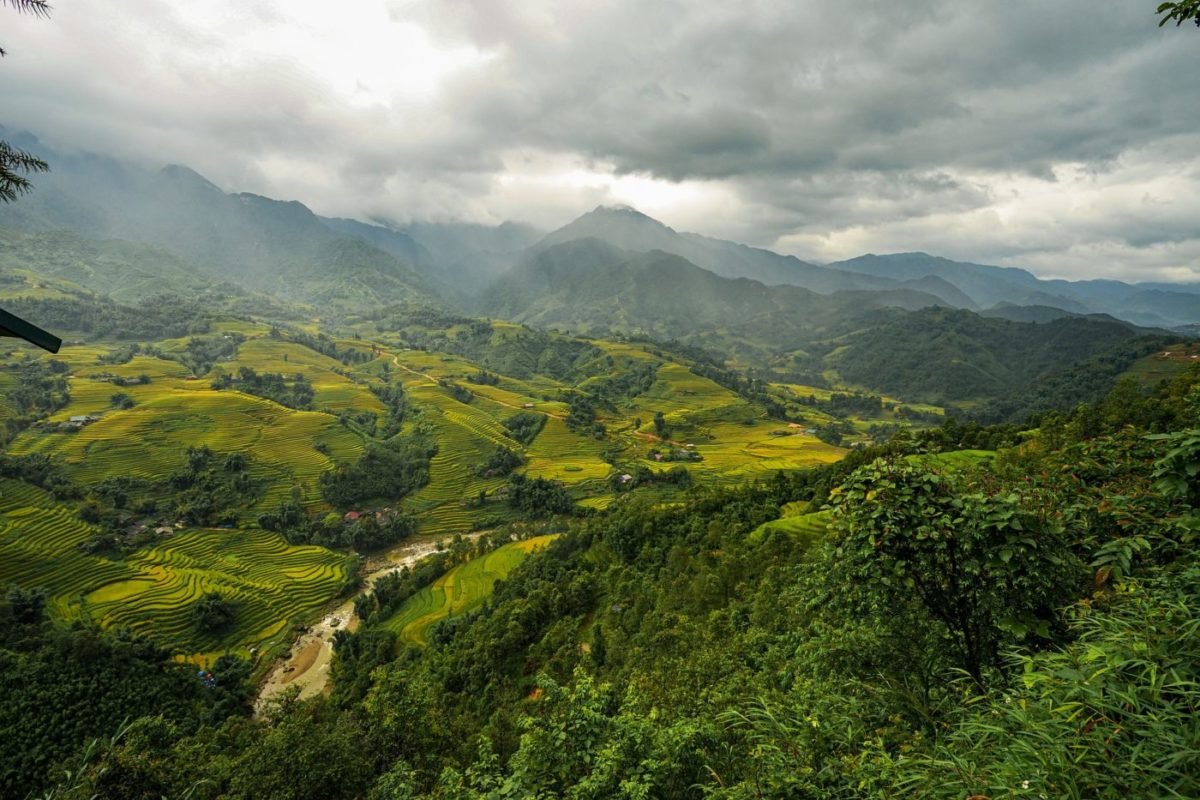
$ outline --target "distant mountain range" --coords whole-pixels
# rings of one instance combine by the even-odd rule
[[[600,207],[547,234],[517,223],[492,226],[450,223],[391,224],[321,217],[300,203],[225,192],[186,166],[148,170],[100,156],[61,154],[19,136],[15,143],[46,156],[54,171],[38,178],[36,191],[18,203],[0,205],[0,276],[29,284],[31,275],[65,281],[86,291],[128,304],[159,293],[219,296],[243,309],[283,302],[316,308],[326,321],[371,314],[388,305],[434,306],[579,333],[642,336],[706,348],[736,362],[816,382],[828,379],[930,401],[954,402],[1015,392],[1095,357],[1117,366],[1161,340],[1140,325],[1191,332],[1200,321],[1200,287],[1094,281],[1041,280],[1025,270],[959,262],[920,253],[865,256],[824,266],[742,244],[677,231],[628,207]]]
[[[678,255],[657,249],[645,252],[622,249],[600,239],[591,237],[552,244],[544,239],[524,260],[489,287],[478,301],[475,311],[540,327],[558,327],[581,333],[619,333],[698,342],[727,351],[791,350],[815,338],[840,335],[864,324],[864,317],[888,318],[901,310],[914,310],[932,305],[947,305],[936,296],[913,289],[845,290],[825,295],[795,285],[768,286],[757,280],[721,277]]]
[[[320,217],[302,204],[247,194],[228,194],[189,168],[175,165],[154,171],[91,154],[55,153],[29,135],[17,135],[13,142],[45,155],[54,171],[38,178],[37,190],[17,203],[0,206],[0,226],[26,231],[68,230],[92,238],[125,240],[154,246],[210,278],[269,293],[291,302],[352,305],[402,302],[443,303],[456,308],[493,307],[519,317],[546,317],[547,309],[517,307],[497,299],[523,278],[506,272],[526,270],[545,252],[570,241],[595,240],[630,254],[667,253],[723,279],[747,278],[768,286],[792,286],[825,296],[844,291],[867,291],[870,305],[910,308],[919,301],[1019,319],[1023,314],[1007,307],[1043,307],[1076,314],[1105,314],[1143,326],[1178,327],[1200,323],[1200,285],[1132,284],[1106,280],[1081,281],[1043,280],[1024,270],[953,261],[923,253],[869,255],[822,266],[760,248],[678,231],[633,209],[602,206],[547,234],[514,222],[496,226],[453,223],[392,224]],[[639,292],[645,297],[652,272],[639,277]],[[801,302],[801,295],[772,296],[772,306],[786,296]],[[1023,316],[1043,318],[1046,312],[1026,312]],[[680,265],[659,259],[662,269]],[[746,288],[726,287],[735,297]]]
[[[157,249],[164,257],[164,273],[178,273],[179,266],[203,279],[233,282],[245,288],[268,293],[285,301],[312,305],[357,308],[398,303],[444,304],[447,297],[454,304],[465,282],[448,278],[448,266],[417,240],[401,230],[349,220],[321,218],[301,203],[280,201],[252,194],[227,194],[193,170],[176,164],[150,171],[101,156],[54,153],[41,144],[18,137],[19,143],[47,156],[54,170],[38,179],[37,190],[17,203],[0,205],[0,227],[25,232],[43,233],[62,231],[97,240],[120,240]],[[495,238],[501,244],[486,252],[520,251],[539,236],[535,231],[512,243],[514,225],[498,231]],[[472,241],[487,251],[487,228],[462,225],[471,235],[457,238]],[[122,295],[132,289],[114,272],[107,294]],[[155,285],[155,289],[187,290],[191,286],[187,281]],[[460,261],[468,258],[462,246],[452,256]]]
[[[726,278],[750,278],[768,285],[792,285],[823,294],[849,289],[883,291],[902,289],[919,291],[936,297],[946,305],[971,310],[984,310],[1004,306],[1044,306],[1078,314],[1108,314],[1143,326],[1170,327],[1186,325],[1200,320],[1200,287],[1194,285],[1132,284],[1108,280],[1077,281],[1042,280],[1026,270],[957,262],[923,253],[873,254],[820,266],[765,250],[688,233],[681,233],[630,208],[601,206],[548,235],[534,247],[534,251],[581,238],[594,238],[624,249],[642,252],[657,250],[677,255]]]

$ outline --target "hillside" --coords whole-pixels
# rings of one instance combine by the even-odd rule
[[[734,356],[743,362],[811,376],[820,375],[833,382],[937,404],[1010,398],[1021,395],[1035,381],[1064,371],[1147,332],[1113,319],[1067,316],[1040,323],[1047,315],[1033,313],[1033,322],[1017,322],[943,308],[940,299],[908,290],[876,292],[846,291],[824,296],[791,286],[768,287],[753,280],[722,278],[679,257],[657,251],[644,254],[625,252],[593,238],[546,247],[495,283],[482,298],[484,313],[542,327],[556,327],[583,333],[617,333],[678,340]]]
[[[1148,351],[1169,343],[1173,338],[1140,330],[1120,321],[1069,316],[1057,317],[1044,322],[1021,322],[944,309],[926,309],[847,336],[823,361],[827,369],[834,370],[842,381],[937,404],[1026,396],[1034,382],[1068,370],[1100,354],[1113,351],[1138,339]]]
[[[1138,285],[1109,280],[1069,281],[1040,279],[1025,270],[959,262],[918,252],[883,255],[870,254],[826,265],[831,269],[882,278],[913,280],[928,276],[938,277],[961,289],[981,309],[999,305],[1046,306],[1078,314],[1103,313],[1144,326],[1167,327],[1185,325],[1200,319],[1200,296],[1184,287],[1159,284]]]
[[[69,231],[90,238],[123,240],[164,250],[189,269],[215,282],[228,281],[250,290],[270,292],[292,302],[351,305],[367,300],[375,305],[399,301],[438,302],[434,284],[413,266],[355,236],[342,236],[300,203],[279,201],[251,194],[229,195],[186,166],[171,165],[155,172],[98,156],[49,153],[56,166],[26,203],[0,205],[0,226],[31,232]]]
[[[826,293],[846,289],[879,289],[895,287],[898,282],[886,279],[874,279],[836,272],[790,257],[736,243],[688,233],[681,233],[631,208],[601,206],[545,236],[533,249],[543,250],[568,242],[584,239],[596,239],[619,249],[636,252],[660,251],[678,256],[718,275],[729,278],[749,278],[768,285],[784,284],[802,287],[818,293]]]
[[[789,409],[793,429],[758,395],[719,384],[692,361],[649,344],[577,339],[505,323],[437,316],[432,310],[398,311],[335,337],[310,333],[310,326],[239,318],[156,298],[153,307],[131,307],[78,294],[5,305],[71,315],[90,307],[97,318],[76,318],[70,339],[53,359],[18,346],[0,353],[0,416],[7,424],[0,474],[36,482],[55,496],[11,501],[52,517],[71,534],[44,552],[73,576],[60,586],[49,562],[38,567],[18,533],[0,541],[1,581],[50,588],[54,618],[66,621],[83,614],[77,596],[87,595],[96,620],[137,618],[137,629],[152,635],[161,621],[177,651],[203,660],[220,648],[245,654],[265,640],[278,641],[283,617],[248,599],[246,622],[218,637],[189,635],[182,622],[187,608],[209,585],[245,595],[225,574],[228,548],[212,544],[220,529],[244,532],[265,549],[315,544],[364,552],[388,547],[383,531],[343,526],[340,514],[374,507],[412,516],[401,535],[451,536],[514,522],[529,512],[505,499],[514,475],[556,487],[567,504],[597,510],[630,493],[668,500],[695,486],[718,486],[837,459],[846,451],[815,436],[817,427],[840,424],[846,444],[869,441],[872,424],[910,425],[894,408],[837,409],[823,402]],[[329,600],[349,576],[323,571],[305,595],[305,614]],[[178,574],[170,544],[183,539],[196,543]],[[411,482],[387,483],[393,469],[412,472]],[[327,551],[311,565],[342,563]],[[254,591],[276,592],[257,577]],[[807,390],[790,386],[778,398]],[[160,561],[166,572],[145,572]]]
[[[1185,479],[1197,455],[1186,399],[1200,379],[1195,368],[1149,393],[1117,393],[1094,405],[1044,419],[1036,430],[943,427],[812,470],[786,472],[766,481],[698,492],[670,503],[634,497],[558,527],[525,525],[522,537],[459,539],[415,567],[382,576],[354,604],[358,628],[336,634],[330,694],[269,704],[258,721],[204,723],[216,702],[237,691],[237,662],[219,662],[211,697],[184,710],[168,704],[196,678],[181,674],[172,693],[159,688],[169,714],[141,721],[71,777],[84,797],[116,782],[175,794],[201,780],[233,796],[413,797],[485,799],[499,786],[515,796],[776,797],[859,797],[865,785],[882,797],[916,793],[941,799],[999,795],[996,787],[1023,787],[1049,795],[1103,796],[1110,786],[1129,796],[1193,796],[1200,786],[1195,752],[1198,642],[1194,620],[1200,577],[1187,526],[1198,500]],[[37,670],[26,667],[10,693],[16,708],[61,706]],[[5,764],[33,762],[47,747],[42,737],[26,736],[4,751]],[[93,690],[119,696],[120,679],[93,665]],[[3,611],[13,619],[30,619],[28,596],[16,592]],[[83,746],[83,735],[47,715],[46,731]],[[25,639],[25,653],[46,652],[53,640]],[[103,727],[91,712],[73,721],[86,732]],[[71,649],[66,648],[54,674],[71,673]],[[176,549],[196,553],[196,536],[182,536]],[[126,674],[144,664],[126,656]],[[1178,431],[1165,442],[1146,434]]]
[[[892,313],[893,308],[913,309],[942,302],[935,296],[910,290],[879,292],[844,292],[827,296],[794,286],[769,286],[744,278],[723,278],[676,255],[658,251],[643,253],[624,251],[597,239],[582,239],[542,248],[490,286],[481,299],[480,308],[484,313],[542,327],[560,327],[579,332],[614,332],[705,343],[729,341],[735,353],[747,349],[795,349],[816,336],[840,334],[862,324],[867,317]]]
[[[767,250],[689,233],[681,233],[631,208],[600,206],[545,236],[533,249],[542,250],[571,241],[594,238],[626,251],[640,252],[660,251],[673,254],[726,278],[747,277],[769,285],[787,284],[826,294],[842,290],[885,290],[910,289],[935,295],[943,305],[974,310],[1002,305],[1047,306],[1078,314],[1104,313],[1144,326],[1171,327],[1189,324],[1200,319],[1200,295],[1184,287],[1177,290],[1168,284],[1133,285],[1111,280],[1078,281],[1044,280],[1025,270],[954,261],[920,252],[882,255],[869,254],[820,266]]]
[[[214,280],[197,274],[195,268],[163,250],[119,240],[101,240],[88,238],[68,231],[29,233],[0,229],[0,274],[6,275],[11,286],[20,277],[29,277],[33,282],[57,279],[79,288],[122,302],[135,302],[151,296],[170,293],[183,294],[198,293],[213,286]],[[31,284],[28,291],[37,291]]]

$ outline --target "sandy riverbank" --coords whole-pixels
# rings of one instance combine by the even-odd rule
[[[388,552],[379,563],[372,564],[369,573],[364,577],[363,588],[353,597],[340,603],[294,642],[288,655],[276,661],[260,687],[256,708],[260,712],[269,699],[294,686],[300,687],[300,698],[308,698],[325,691],[329,683],[329,671],[332,661],[334,633],[343,628],[354,630],[358,622],[354,612],[354,599],[369,590],[376,580],[391,572],[413,564],[437,551],[442,539],[412,539]],[[468,538],[475,538],[480,534],[473,534]]]

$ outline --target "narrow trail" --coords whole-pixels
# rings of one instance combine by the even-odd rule
[[[494,398],[485,396],[484,399],[502,406],[519,411],[524,410],[534,410],[547,416],[565,421],[566,416],[543,410],[537,409],[528,409],[523,406],[514,404]],[[424,378],[436,385],[438,384],[438,379],[427,373],[421,372],[405,365],[400,362],[397,355],[393,354],[393,364],[399,368],[410,373]]]
[[[393,354],[393,364],[401,369],[424,378],[436,385],[438,381],[438,379],[430,375],[411,368],[399,362],[397,355]]]
[[[382,564],[375,566],[363,579],[363,588],[352,597],[340,603],[294,642],[289,653],[274,664],[261,685],[255,705],[256,713],[261,713],[269,700],[292,686],[300,687],[300,698],[312,697],[325,691],[329,683],[329,672],[332,661],[334,633],[341,629],[356,629],[358,621],[354,609],[354,600],[370,590],[378,579],[389,573],[414,564],[438,550],[438,545],[445,541],[443,537],[404,542],[384,555]],[[467,539],[477,538],[482,532],[464,534]]]

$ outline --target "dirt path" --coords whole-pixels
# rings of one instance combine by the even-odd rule
[[[528,409],[523,406],[510,403],[495,398],[484,396],[484,399],[502,406],[519,411],[524,410],[533,410],[551,417],[561,420],[565,420],[566,416],[543,410],[535,409]],[[399,368],[413,374],[424,378],[437,385],[439,380],[433,376],[411,368],[399,362],[397,355],[393,354],[393,364]]]
[[[438,379],[433,376],[411,368],[399,362],[397,355],[393,354],[393,364],[401,369],[424,378],[437,385]]]
[[[354,599],[371,589],[376,580],[389,573],[413,564],[437,551],[439,543],[446,541],[441,537],[406,542],[386,554],[382,563],[373,567],[364,578],[364,588],[354,597],[342,602],[295,641],[288,655],[275,663],[261,685],[255,711],[260,713],[268,700],[294,685],[300,687],[300,698],[307,698],[322,693],[328,687],[333,650],[333,638],[336,631],[344,628],[355,630],[358,622],[354,612]],[[477,538],[481,533],[465,534],[466,538]]]

